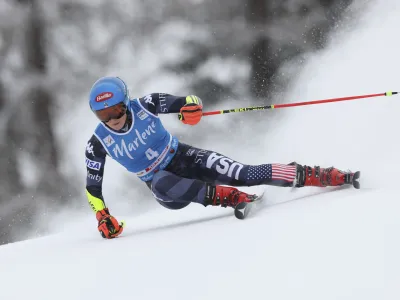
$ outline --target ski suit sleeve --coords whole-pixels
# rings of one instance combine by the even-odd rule
[[[153,93],[140,98],[139,97],[139,101],[144,108],[152,113],[156,115],[158,114],[179,113],[181,108],[185,105],[193,103],[198,105],[202,105],[202,102],[200,98],[193,95],[183,96],[176,96],[164,93]]]
[[[90,206],[95,213],[102,210],[106,207],[102,193],[102,184],[103,178],[104,168],[106,157],[106,152],[102,145],[94,135],[93,135],[87,144],[85,153],[86,161],[87,174],[86,183],[86,193]]]

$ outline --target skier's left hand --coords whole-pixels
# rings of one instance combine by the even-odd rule
[[[191,125],[195,125],[200,122],[200,120],[202,116],[202,105],[193,103],[188,103],[190,104],[186,104],[180,109],[180,113],[178,114],[179,120],[180,120],[185,124]]]

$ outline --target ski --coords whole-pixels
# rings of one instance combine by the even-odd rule
[[[251,202],[242,202],[237,205],[236,206],[234,209],[234,214],[237,219],[241,219],[242,220],[246,218],[250,213],[250,212],[254,210],[257,205],[263,200],[264,192],[260,193],[262,194],[256,195],[254,196],[254,200]]]
[[[264,192],[259,195],[254,195],[255,199],[251,202],[242,202],[237,205],[234,209],[234,214],[236,218],[242,220],[246,218],[256,207],[263,200]],[[350,173],[346,175],[348,177],[344,180],[347,184],[351,184],[355,189],[360,189],[360,181],[359,183],[360,175],[360,171],[358,171],[353,174]]]

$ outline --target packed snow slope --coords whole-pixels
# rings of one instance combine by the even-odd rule
[[[400,299],[400,216],[400,202],[398,188],[400,142],[398,141],[400,97],[380,98],[341,103],[277,110],[268,115],[277,125],[262,129],[262,113],[253,113],[254,118],[259,118],[252,128],[254,135],[248,137],[249,143],[245,150],[231,144],[236,142],[228,139],[219,150],[230,156],[253,163],[297,161],[304,164],[317,164],[362,171],[362,190],[346,189],[333,190],[316,188],[290,189],[268,188],[263,208],[251,218],[241,221],[235,219],[230,209],[206,207],[193,204],[180,211],[169,211],[161,208],[134,218],[129,215],[118,214],[117,218],[126,220],[127,226],[122,236],[113,240],[102,240],[96,230],[96,224],[93,215],[77,218],[56,235],[0,246],[0,299],[19,299],[61,300],[82,299],[282,299],[364,299]],[[353,25],[352,29],[334,36],[328,50],[311,58],[287,97],[288,101],[299,101],[369,93],[378,93],[400,88],[397,68],[399,61],[400,45],[396,38],[400,21],[400,2],[396,0],[375,1]],[[229,116],[218,116],[203,122],[218,122]]]

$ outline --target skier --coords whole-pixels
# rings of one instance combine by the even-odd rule
[[[114,159],[129,171],[134,173],[145,182],[159,203],[168,209],[181,209],[194,202],[207,206],[235,207],[238,203],[254,201],[255,196],[243,192],[234,187],[262,185],[272,185],[282,187],[293,187],[314,186],[321,187],[351,184],[354,173],[340,171],[334,167],[326,168],[304,166],[296,163],[249,165],[238,162],[214,151],[201,149],[182,143],[165,129],[158,114],[178,113],[178,117],[184,124],[195,125],[201,120],[203,104],[199,97],[192,95],[180,97],[164,93],[153,93],[141,98],[129,99],[127,85],[118,77],[102,77],[95,82],[90,91],[89,102],[90,108],[101,122],[88,142],[85,153],[86,157],[87,175],[86,191],[89,203],[96,215],[99,231],[104,238],[115,238],[123,232],[123,226],[110,213],[104,201],[102,190],[104,167],[107,155]]]

